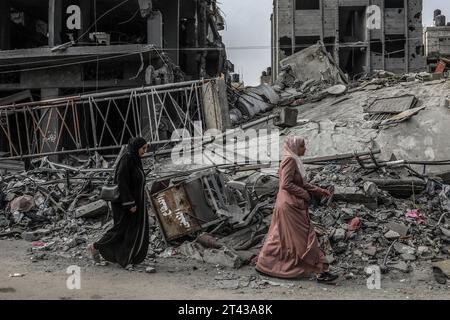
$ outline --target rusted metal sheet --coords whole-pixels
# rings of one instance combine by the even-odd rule
[[[185,236],[197,231],[201,230],[201,226],[193,211],[188,197],[183,185],[177,185],[152,195],[152,200],[155,211],[160,224],[163,230],[166,240],[169,241]]]

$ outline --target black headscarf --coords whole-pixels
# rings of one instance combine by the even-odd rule
[[[140,137],[135,137],[137,138],[132,138],[129,140],[128,147],[128,153],[129,155],[137,165],[141,168],[143,167],[142,163],[141,158],[139,155],[139,149],[143,147],[143,146],[147,144],[147,142],[144,138]]]

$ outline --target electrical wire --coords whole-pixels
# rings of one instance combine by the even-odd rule
[[[87,30],[74,42],[77,42],[85,36],[92,28],[92,27],[96,26],[98,21],[100,21],[100,20],[111,12],[125,4],[129,2],[131,0],[124,0],[124,1],[120,3],[112,8],[108,10],[99,17],[95,19],[94,23],[87,28]]]
[[[41,70],[50,69],[68,66],[77,65],[94,62],[98,61],[111,60],[119,58],[133,55],[138,54],[149,51],[151,50],[141,50],[129,53],[114,56],[96,59],[80,61],[79,62],[62,64],[48,66],[36,67],[34,68],[20,69],[5,71],[0,71],[0,74],[16,73],[21,72],[30,71]]]
[[[123,22],[118,23],[118,25],[122,25],[130,22],[136,17],[140,10],[141,9],[137,9],[136,11],[131,18]]]

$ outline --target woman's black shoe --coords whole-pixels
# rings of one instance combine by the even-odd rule
[[[317,282],[322,283],[328,283],[333,282],[338,279],[339,276],[338,275],[327,272],[324,272],[317,276]]]

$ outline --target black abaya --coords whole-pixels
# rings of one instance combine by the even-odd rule
[[[119,162],[115,177],[115,182],[119,185],[120,199],[120,203],[112,203],[114,225],[99,241],[94,244],[94,248],[98,250],[103,258],[110,262],[119,264],[124,268],[131,264],[140,264],[146,259],[149,243],[149,226],[148,217],[145,204],[145,174],[139,159],[135,153],[136,150],[130,150]],[[137,211],[132,213],[130,209],[137,205]]]

